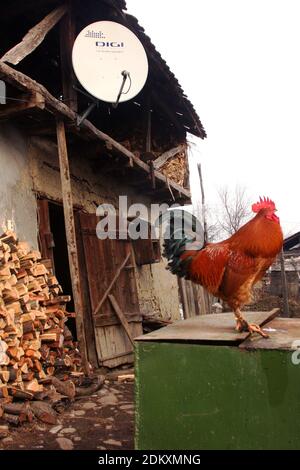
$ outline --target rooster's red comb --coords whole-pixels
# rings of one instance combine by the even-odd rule
[[[252,205],[252,210],[254,213],[258,213],[259,211],[263,209],[267,209],[276,210],[275,203],[271,200],[268,198],[264,197],[260,197],[258,202]]]

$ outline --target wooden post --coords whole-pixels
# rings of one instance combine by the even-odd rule
[[[197,165],[200,183],[202,199],[202,216],[204,235],[204,245],[208,242],[207,223],[206,218],[205,197],[204,187],[202,173],[201,163],[198,163]],[[204,291],[205,307],[206,313],[211,313],[210,310],[210,304],[209,295],[207,291],[206,290]]]
[[[282,284],[283,304],[283,316],[285,317],[289,317],[289,304],[287,282],[285,269],[284,254],[283,250],[282,248],[280,255],[281,274]]]
[[[152,124],[151,105],[151,98],[150,91],[148,91],[147,102],[146,110],[147,116],[146,115],[147,119],[146,140],[146,152],[151,152],[152,147],[151,142],[152,144]]]
[[[204,233],[204,243],[207,243],[207,224],[206,219],[205,200],[205,195],[203,181],[202,174],[201,163],[198,163],[197,165],[200,183],[202,200],[202,217]]]
[[[72,65],[72,50],[76,35],[76,29],[74,9],[71,0],[67,0],[67,11],[60,23],[60,47],[61,67],[62,79],[63,99],[66,105],[76,112],[77,112],[77,93],[74,87],[76,80]]]
[[[58,118],[56,127],[57,133],[58,150],[62,190],[62,194],[66,234],[69,262],[74,302],[76,314],[76,330],[85,374],[89,375],[90,371],[87,356],[87,352],[83,319],[83,306],[80,282],[80,278],[78,258],[74,220],[72,196],[70,174],[68,157],[64,122]]]
[[[182,278],[178,277],[178,282],[179,290],[181,301],[183,313],[183,318],[185,319],[189,318],[190,315],[189,314],[188,302],[186,288],[186,281]]]

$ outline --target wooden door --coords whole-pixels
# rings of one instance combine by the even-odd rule
[[[39,248],[43,258],[46,259],[50,259],[52,264],[53,270],[55,273],[54,257],[53,252],[54,244],[53,235],[51,231],[50,223],[49,208],[49,204],[48,200],[44,199],[37,199],[38,219],[38,226],[39,230],[38,235]]]
[[[109,291],[109,295],[113,296],[129,325],[130,334],[133,338],[143,333],[138,299],[135,272],[135,266],[131,242],[127,240],[98,240],[96,233],[96,226],[99,220],[95,215],[80,213],[80,227],[83,244],[92,313],[94,312],[103,296],[108,293],[108,288],[118,272],[128,254],[130,254],[126,265],[120,272],[118,278]],[[107,296],[98,312],[93,317],[96,341],[96,346],[99,364],[109,367],[114,367],[121,364],[133,362],[133,349],[132,344],[113,306],[109,296]]]

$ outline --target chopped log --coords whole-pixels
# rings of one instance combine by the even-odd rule
[[[50,366],[46,368],[46,371],[49,376],[53,376],[55,372],[55,368],[52,366]]]
[[[8,413],[4,413],[2,417],[2,419],[10,424],[15,425],[13,426],[18,426],[20,423],[20,417],[17,415],[10,414]]]
[[[43,386],[38,383],[37,379],[34,379],[27,383],[25,383],[25,390],[33,393],[43,391]]]
[[[9,377],[9,381],[14,382],[12,381],[17,381],[19,380],[22,373],[22,366],[20,369],[16,369],[12,367],[9,367],[8,369]]]
[[[135,375],[133,374],[120,374],[119,376],[118,374],[117,381],[119,382],[130,381],[134,381]]]
[[[0,385],[0,398],[8,398],[9,394],[8,391],[8,387],[3,385]]]
[[[1,405],[5,413],[16,415],[27,414],[28,405],[25,403],[5,403]]]
[[[60,334],[59,330],[58,332],[51,332],[45,333],[41,335],[40,336],[40,340],[43,342],[50,342],[54,341],[55,342],[59,341]]]
[[[8,436],[9,432],[9,429],[7,425],[1,425],[0,428],[0,439],[2,439]]]
[[[28,382],[32,381],[35,377],[34,378],[34,373],[33,371],[29,371],[29,372],[22,374],[22,380],[24,381],[28,381]]]
[[[56,298],[48,300],[43,302],[43,305],[48,306],[59,304],[64,304],[70,302],[71,298],[71,296],[67,295],[60,295],[62,296],[57,296]]]
[[[25,321],[23,324],[23,332],[24,334],[29,333],[35,330],[33,321],[31,320],[29,321]]]
[[[34,311],[30,311],[29,313],[25,314],[23,314],[20,318],[21,323],[25,323],[27,322],[34,321],[36,317],[36,315]],[[23,332],[24,330],[24,324],[23,326]]]
[[[20,388],[13,387],[9,387],[9,394],[14,397],[23,400],[33,400],[34,396],[34,394],[29,391],[18,389]]]
[[[47,398],[51,403],[52,407],[56,412],[61,413],[67,408],[71,405],[72,402],[69,397],[67,397],[61,394],[56,392],[54,389],[50,389],[47,393]]]
[[[9,357],[6,353],[2,352],[0,352],[0,366],[3,365],[8,365],[10,361]]]
[[[98,391],[103,385],[105,381],[105,376],[99,376],[97,381],[98,382],[87,387],[76,387],[76,395],[75,393],[76,398],[79,397],[88,396],[92,395]]]
[[[8,382],[10,379],[10,372],[6,370],[2,370],[2,372],[0,369],[0,380],[2,380],[4,382]]]
[[[74,383],[70,380],[65,381],[61,381],[55,377],[52,377],[52,384],[59,393],[68,397],[72,400],[75,396],[76,391]]]
[[[53,410],[51,406],[43,401],[33,401],[30,406],[32,410],[34,415],[41,421],[47,424],[49,424],[53,425],[57,423],[57,416],[54,410]]]
[[[14,346],[12,346],[8,348],[7,352],[8,356],[18,361],[20,360],[20,359],[24,354],[24,350],[20,347]]]
[[[14,231],[9,230],[0,236],[1,244],[3,248],[6,244],[16,244],[18,240],[16,235]]]
[[[41,355],[39,351],[35,351],[34,349],[27,349],[24,356],[29,357],[33,359],[40,359],[41,357]]]

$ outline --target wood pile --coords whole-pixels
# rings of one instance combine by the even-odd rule
[[[50,381],[56,371],[66,369],[71,371],[75,374],[81,371],[80,356],[73,342],[71,334],[65,323],[70,315],[66,310],[66,303],[70,300],[70,296],[64,295],[57,279],[53,273],[50,260],[42,260],[40,252],[35,250],[31,250],[27,242],[20,242],[14,232],[8,232],[0,236],[0,417],[10,423],[15,424],[20,415],[9,410],[16,404],[10,402],[20,399],[29,401],[44,392],[44,384]],[[21,414],[28,415],[25,407]]]
[[[183,150],[175,156],[167,161],[160,169],[160,171],[171,180],[183,187],[185,187],[188,176],[188,170],[186,150]]]

